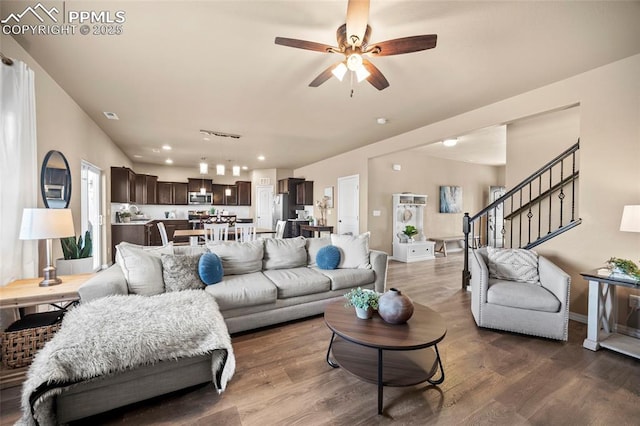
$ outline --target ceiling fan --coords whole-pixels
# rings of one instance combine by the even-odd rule
[[[326,53],[339,53],[344,55],[344,60],[330,66],[317,76],[308,86],[317,87],[326,81],[333,75],[341,81],[349,70],[360,82],[365,79],[377,89],[382,90],[389,86],[389,82],[375,65],[363,56],[388,56],[408,53],[430,49],[436,46],[437,34],[405,37],[376,43],[368,43],[372,28],[368,25],[369,7],[369,0],[348,0],[346,24],[341,25],[336,32],[338,47],[303,40],[280,37],[275,37],[275,44]]]

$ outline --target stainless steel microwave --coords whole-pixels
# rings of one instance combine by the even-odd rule
[[[65,189],[63,185],[45,185],[45,195],[48,201],[49,200],[63,200],[65,195]]]
[[[189,192],[188,197],[188,203],[195,205],[212,205],[213,197],[212,193]]]

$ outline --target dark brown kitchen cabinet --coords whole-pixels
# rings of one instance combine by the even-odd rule
[[[313,181],[305,181],[296,185],[296,205],[313,205]]]
[[[225,201],[225,192],[226,185],[214,184],[212,186],[212,191],[213,197],[212,204],[215,205],[224,205]]]
[[[242,206],[251,206],[251,181],[236,181],[237,195],[237,205]]]
[[[111,202],[128,203],[132,203],[136,202],[136,174],[131,169],[124,167],[111,167]]]
[[[159,181],[157,184],[157,204],[172,205],[184,205],[188,204],[188,183],[172,182],[165,182]]]
[[[167,233],[168,241],[174,241],[174,235],[175,231],[180,229],[185,230],[190,229],[188,220],[165,219],[161,220],[153,221],[148,224],[149,228],[149,233],[150,237],[149,239],[150,245],[157,246],[162,245],[162,241],[157,224],[160,222],[164,223],[165,229]],[[184,241],[187,241],[186,237]],[[187,186],[186,182],[184,185]]]
[[[289,194],[290,198],[295,199],[296,187],[298,184],[304,182],[304,179],[298,178],[285,178],[287,179],[282,179],[278,181],[278,193],[285,193]]]
[[[120,242],[127,242],[139,245],[150,245],[150,227],[146,224],[113,224],[111,227],[112,253],[112,260],[115,261],[116,247]]]
[[[200,192],[200,190],[203,186],[205,188],[205,192],[210,193],[212,192],[212,179],[192,178],[188,178],[188,192]]]
[[[179,205],[188,205],[188,184],[186,183],[174,182],[174,203],[172,204]]]
[[[225,192],[224,205],[237,205],[238,203],[238,194],[237,187],[234,185],[226,185],[225,188]]]
[[[137,204],[157,204],[157,176],[137,174],[136,177],[135,200]]]

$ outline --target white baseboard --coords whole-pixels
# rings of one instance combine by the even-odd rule
[[[620,324],[615,324],[615,328],[616,332],[636,338],[640,338],[640,329],[638,329]],[[570,312],[569,315],[569,319],[585,324],[589,323],[588,322],[588,318],[586,315]]]

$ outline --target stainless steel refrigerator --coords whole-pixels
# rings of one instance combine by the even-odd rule
[[[273,218],[273,229],[275,229],[275,226],[278,220],[285,220],[289,219],[290,210],[289,207],[289,198],[288,194],[278,194],[274,197],[273,212],[272,216]]]

